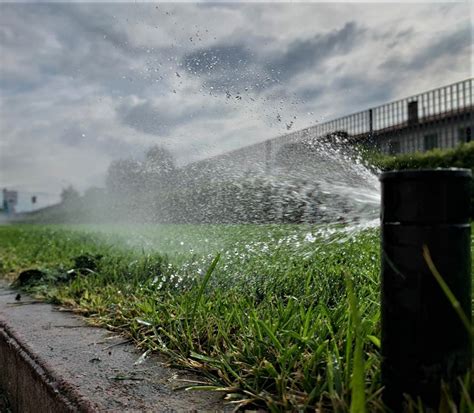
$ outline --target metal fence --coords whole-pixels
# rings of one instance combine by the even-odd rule
[[[211,158],[193,163],[191,167],[203,174],[203,171],[209,170],[208,175],[213,176],[216,165],[220,165],[223,171],[244,171],[265,163],[265,170],[274,162],[282,146],[299,141],[308,137],[322,137],[335,132],[346,132],[357,141],[365,142],[375,146],[384,153],[409,153],[431,149],[435,147],[446,148],[454,147],[461,142],[471,140],[474,105],[474,77],[459,82],[368,109],[248,146],[243,147]]]
[[[321,136],[338,131],[344,131],[351,135],[360,135],[392,128],[408,126],[412,123],[418,123],[443,117],[450,114],[462,113],[473,110],[474,102],[474,79],[471,78],[449,85],[415,95],[352,114],[308,128],[311,133],[317,136]]]

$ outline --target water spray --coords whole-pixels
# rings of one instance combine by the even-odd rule
[[[437,410],[440,400],[442,382],[451,388],[452,394],[459,393],[459,377],[463,377],[471,368],[471,255],[470,199],[471,171],[466,169],[438,169],[434,170],[413,170],[385,172],[381,174],[382,194],[381,216],[382,278],[381,294],[382,314],[382,380],[384,387],[384,402],[396,412],[403,410],[404,395],[408,395],[416,401],[419,396],[426,406]]]

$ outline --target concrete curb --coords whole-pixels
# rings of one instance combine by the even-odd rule
[[[35,360],[35,356],[11,334],[6,326],[0,325],[0,369],[2,373],[0,377],[0,387],[6,390],[11,407],[16,411],[23,412],[43,411],[48,412],[94,412],[93,407],[61,379],[54,377],[54,374],[41,365],[39,360]]]
[[[174,390],[186,384],[182,381],[199,379],[182,371],[166,367],[164,359],[153,356],[137,363],[142,353],[123,339],[103,329],[86,325],[82,318],[67,312],[59,311],[51,305],[37,302],[23,296],[20,301],[15,301],[16,292],[0,285],[0,386],[6,394],[14,412],[26,413],[31,412],[163,412],[186,411],[231,411],[230,406],[225,406],[220,395],[215,393],[179,390]]]

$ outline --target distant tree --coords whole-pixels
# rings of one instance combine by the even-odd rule
[[[94,208],[98,206],[106,205],[106,198],[107,200],[105,189],[96,187],[89,187],[84,193],[82,197],[84,204],[89,208]]]
[[[172,183],[177,171],[174,158],[171,152],[162,146],[156,145],[147,150],[145,154],[145,159],[143,164],[144,182],[145,191],[149,194],[161,195],[169,190],[168,186]]]
[[[142,183],[143,177],[142,165],[138,162],[134,160],[116,160],[111,163],[107,171],[106,182],[106,187],[108,192],[114,194],[121,194],[134,193]]]
[[[91,200],[103,197],[105,192],[103,188],[95,187],[91,187],[86,190],[85,191],[83,197],[85,199]]]
[[[133,160],[122,160],[113,161],[109,166],[106,178],[106,184],[107,198],[110,205],[115,214],[115,218],[128,219],[132,219],[139,214],[143,204],[143,167],[140,162]]]
[[[79,201],[80,199],[80,195],[78,191],[71,185],[67,186],[69,187],[63,189],[61,193],[61,202],[65,204],[71,204]]]
[[[106,188],[111,207],[117,212],[129,219],[137,219],[143,221],[151,221],[163,211],[170,185],[177,169],[172,154],[166,149],[161,146],[152,146],[145,154],[145,159],[141,162],[134,160],[117,160],[112,162],[108,168],[106,180]]]
[[[168,175],[174,172],[176,168],[174,158],[170,151],[163,147],[164,146],[156,145],[147,150],[145,154],[145,172],[152,173],[157,175],[164,176]]]

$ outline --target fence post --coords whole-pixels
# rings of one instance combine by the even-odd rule
[[[412,170],[384,172],[380,177],[382,187],[381,230],[382,266],[381,270],[382,354],[382,380],[384,387],[384,402],[395,411],[403,411],[404,393],[416,400],[419,396],[426,406],[437,409],[440,399],[441,381],[451,386],[454,394],[459,392],[457,379],[471,369],[471,332],[454,309],[429,267],[423,253],[423,248],[427,249],[436,268],[457,300],[466,316],[471,320],[471,313],[470,198],[471,171],[463,169],[437,169],[433,170]]]

